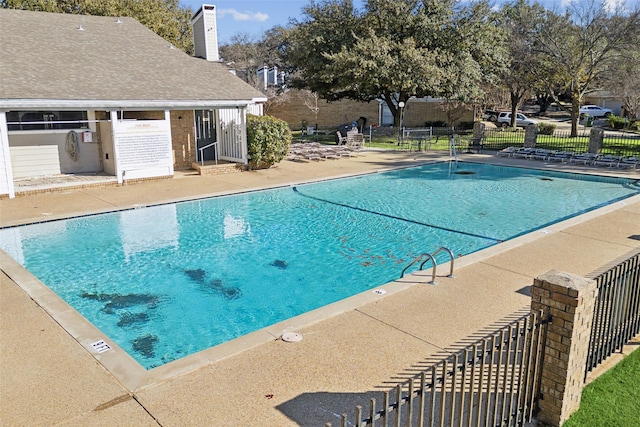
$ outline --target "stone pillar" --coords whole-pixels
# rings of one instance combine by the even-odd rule
[[[537,126],[533,124],[529,124],[531,125],[526,126],[525,130],[524,145],[525,148],[534,148],[536,144],[537,136]]]
[[[583,388],[590,335],[597,290],[596,281],[561,271],[552,270],[534,279],[531,291],[532,300],[531,310],[537,312],[542,309],[551,316],[544,344],[544,357],[541,376],[538,421],[553,426],[560,426],[574,412],[579,408]]]
[[[601,128],[593,127],[590,132],[588,152],[594,154],[600,154],[603,144],[604,134],[604,130]]]
[[[486,124],[481,122],[475,122],[473,128],[473,138],[475,139],[479,139],[483,137],[486,128]]]

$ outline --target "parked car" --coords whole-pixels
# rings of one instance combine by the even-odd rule
[[[579,112],[581,117],[585,115],[588,115],[592,117],[603,117],[608,118],[613,112],[612,110],[595,105],[585,105],[579,108]]]
[[[492,122],[496,122],[499,114],[499,112],[495,110],[493,110],[488,109],[484,111],[483,116],[482,115],[483,120],[487,120]]]
[[[516,127],[525,127],[529,125],[536,125],[537,121],[530,119],[521,113],[516,113]],[[511,112],[501,112],[498,117],[497,122],[503,127],[510,126],[511,122]]]

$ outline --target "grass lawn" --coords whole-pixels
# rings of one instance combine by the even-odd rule
[[[640,350],[636,349],[613,368],[605,373],[590,384],[583,391],[580,409],[575,413],[564,423],[562,427],[635,427],[640,426]]]

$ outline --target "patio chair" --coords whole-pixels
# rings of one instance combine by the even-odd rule
[[[364,135],[357,133],[347,133],[347,142],[345,147],[349,150],[357,154],[364,153]]]
[[[336,139],[337,145],[345,145],[347,142],[347,137],[342,135],[340,131],[336,131]]]
[[[469,140],[468,152],[473,153],[475,149],[475,153],[480,153],[483,148],[483,144],[484,136],[480,136],[478,137],[474,137]]]

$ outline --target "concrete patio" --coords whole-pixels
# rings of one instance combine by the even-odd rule
[[[353,414],[354,406],[420,372],[432,363],[525,312],[530,304],[527,289],[535,277],[554,268],[584,276],[640,246],[640,194],[631,198],[456,260],[456,278],[446,278],[448,265],[441,266],[437,285],[427,284],[431,275],[425,272],[383,286],[386,295],[362,294],[193,356],[187,361],[143,373],[121,362],[116,347],[113,360],[103,359],[86,348],[93,332],[75,324],[73,314],[33,282],[33,278],[2,252],[0,259],[0,424],[10,426],[158,426],[321,426],[328,421],[336,425],[342,412]],[[318,162],[283,162],[272,169],[221,175],[200,176],[191,171],[178,172],[173,179],[143,182],[129,185],[64,189],[0,200],[0,227],[231,193],[359,174],[447,159],[438,154],[395,152],[370,152],[365,156]],[[502,158],[490,155],[462,155],[460,160],[624,176],[640,179],[638,171],[586,167]],[[303,333],[302,342],[287,343],[277,337],[289,329]]]

